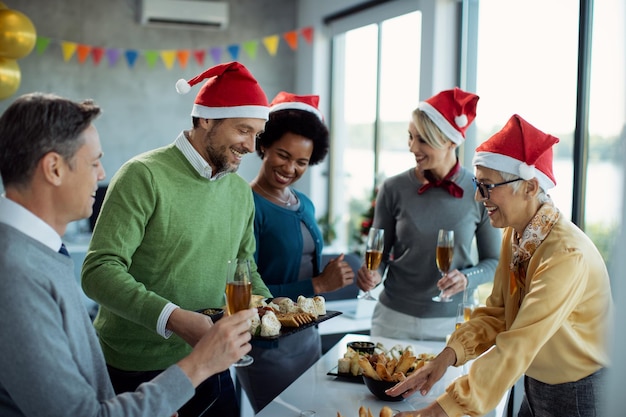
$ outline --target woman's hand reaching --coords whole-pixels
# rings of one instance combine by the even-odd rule
[[[453,365],[456,361],[456,354],[451,348],[446,347],[436,358],[428,362],[422,367],[402,381],[386,391],[387,394],[394,397],[400,395],[404,398],[408,397],[419,391],[423,396],[428,394],[434,384],[442,378],[448,367]]]
[[[354,279],[354,272],[349,264],[344,259],[345,254],[340,254],[337,258],[330,260],[320,275],[312,280],[315,295],[316,294],[335,291],[353,283]]]

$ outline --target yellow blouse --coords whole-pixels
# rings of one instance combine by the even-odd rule
[[[510,272],[512,227],[504,230],[500,260],[495,273],[493,290],[484,307],[476,309],[470,321],[466,323],[451,336],[448,346],[455,351],[457,359],[455,367],[477,357],[467,375],[455,380],[437,400],[448,416],[481,415],[495,408],[505,393],[523,374],[548,384],[571,382],[584,378],[609,364],[608,333],[611,325],[612,301],[609,277],[602,257],[590,239],[572,223],[562,217],[526,264],[526,292],[521,297],[510,288]]]

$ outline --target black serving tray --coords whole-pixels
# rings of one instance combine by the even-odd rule
[[[357,383],[362,384],[364,383],[362,376],[363,375],[359,375],[355,376],[350,373],[340,373],[338,372],[338,368],[337,366],[327,372],[327,375],[336,377],[337,380],[341,380],[344,381]]]
[[[274,348],[278,346],[280,339],[299,332],[303,330],[317,325],[322,322],[343,314],[341,311],[335,311],[327,310],[325,315],[318,316],[316,320],[298,327],[282,327],[278,335],[269,337],[253,336],[251,343],[254,346],[265,348]]]

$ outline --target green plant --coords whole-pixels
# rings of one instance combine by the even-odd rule
[[[322,216],[317,219],[318,226],[320,227],[325,245],[331,245],[336,238],[336,231],[335,227],[336,227],[337,220],[335,219],[330,220],[328,212]]]

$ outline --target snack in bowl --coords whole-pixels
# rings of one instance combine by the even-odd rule
[[[364,374],[363,373],[362,377],[365,384],[372,394],[381,400],[386,401],[402,401],[403,397],[400,395],[396,397],[393,397],[386,394],[385,391],[398,383],[394,381],[378,380],[369,377]]]
[[[206,308],[208,309],[203,309],[196,311],[199,312],[205,315],[209,316],[212,320],[213,324],[214,323],[224,316],[224,309],[220,308]]]
[[[348,343],[346,347],[350,348],[359,353],[368,354],[374,354],[376,345],[372,342],[366,341],[354,341]]]

